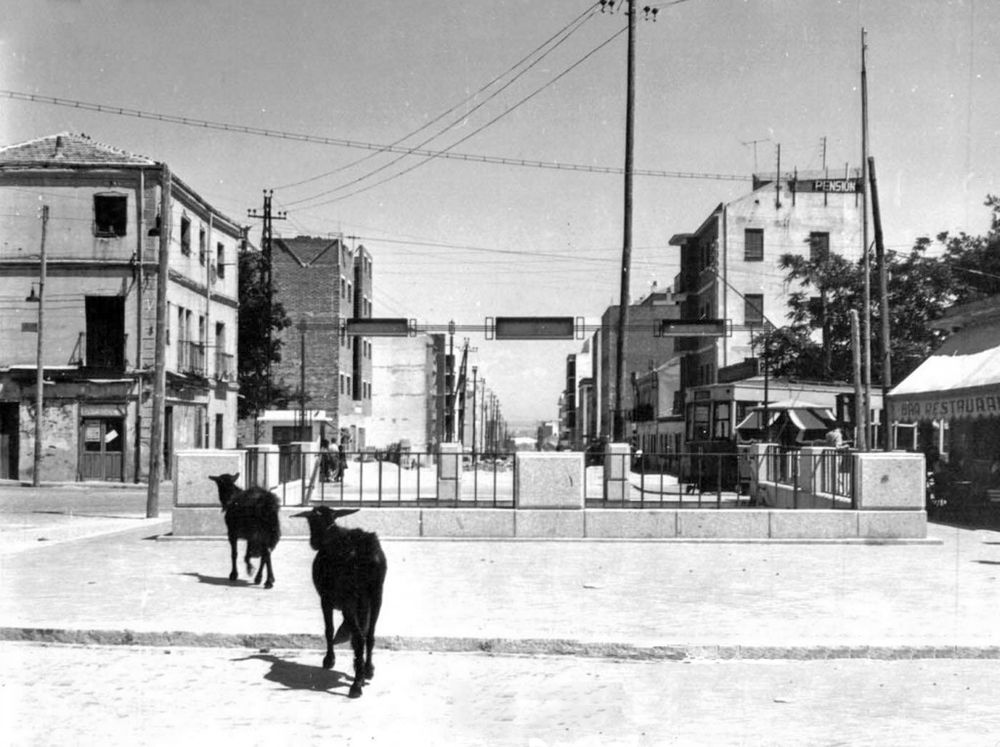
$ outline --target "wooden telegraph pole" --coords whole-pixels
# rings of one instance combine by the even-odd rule
[[[623,405],[623,394],[625,378],[625,356],[629,318],[630,296],[630,270],[632,247],[632,225],[634,138],[634,98],[636,8],[634,0],[628,0],[626,13],[628,17],[626,117],[625,148],[623,239],[620,286],[620,300],[617,329],[613,438],[619,442],[626,438]]]
[[[36,371],[36,389],[33,470],[32,483],[33,487],[39,487],[42,456],[44,390],[43,342],[44,300],[44,290],[47,272],[46,245],[47,224],[49,217],[49,209],[47,205],[42,205],[42,222],[40,256],[37,330]]]
[[[148,486],[146,510],[147,519],[159,516],[159,489],[162,478],[164,433],[166,376],[165,359],[166,355],[167,289],[169,270],[169,254],[171,227],[171,199],[172,177],[168,166],[164,163],[161,168],[161,196],[158,268],[156,298],[155,356],[154,368]]]

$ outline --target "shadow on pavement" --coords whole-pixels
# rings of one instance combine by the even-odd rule
[[[348,688],[353,679],[335,670],[327,670],[317,666],[311,666],[285,660],[270,654],[255,654],[232,661],[260,660],[271,664],[270,670],[264,675],[264,679],[281,685],[290,690],[305,690],[321,692],[330,691],[334,688]],[[346,698],[348,693],[331,693]]]
[[[251,582],[241,578],[231,582],[227,576],[222,577],[210,576],[195,572],[185,572],[177,575],[182,575],[196,578],[200,583],[219,586],[239,586],[248,587],[252,586]]]

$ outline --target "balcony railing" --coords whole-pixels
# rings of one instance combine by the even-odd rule
[[[180,341],[178,349],[178,370],[184,373],[189,373],[203,376],[206,375],[205,360],[205,346],[200,343],[188,341]]]
[[[235,356],[220,352],[215,352],[215,378],[219,380],[228,381],[235,380],[236,376],[235,367]]]

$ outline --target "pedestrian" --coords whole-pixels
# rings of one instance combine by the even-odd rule
[[[338,443],[337,452],[335,481],[342,481],[347,467],[346,455],[344,445],[344,440],[342,437]]]
[[[840,448],[843,444],[843,436],[839,426],[836,426],[826,433],[825,440],[826,445],[835,448]]]
[[[333,468],[333,456],[330,450],[330,443],[328,439],[322,438],[320,442],[320,469],[322,482],[329,482],[331,478],[331,472]]]

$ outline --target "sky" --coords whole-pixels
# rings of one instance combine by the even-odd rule
[[[607,306],[618,303],[623,233],[627,17],[585,0],[470,0],[466,2],[185,0],[0,0],[0,146],[67,131],[164,162],[220,211],[246,225],[259,244],[260,224],[246,217],[248,208],[262,209],[262,190],[274,189],[274,209],[287,211],[287,220],[274,222],[276,235],[341,235],[368,248],[374,259],[374,316],[414,318],[418,325],[460,324],[456,345],[469,337],[471,357],[511,423],[556,419],[567,354],[580,352],[583,341],[515,343],[486,340],[478,330],[488,317],[531,315],[575,316],[594,326]],[[671,235],[695,230],[717,205],[748,192],[751,172],[773,170],[780,143],[782,170],[857,167],[861,159],[861,29],[866,29],[870,156],[875,157],[886,246],[905,252],[918,237],[958,231],[981,235],[989,227],[985,196],[1000,191],[1000,3],[989,1],[677,0],[657,3],[655,21],[638,18],[635,48],[635,169],[634,195],[631,299],[671,284],[679,268]],[[112,113],[112,107],[198,121],[197,126]],[[101,111],[49,103],[49,98],[100,105]],[[378,149],[389,145],[421,151],[410,155]],[[268,137],[239,129],[268,130]]]

